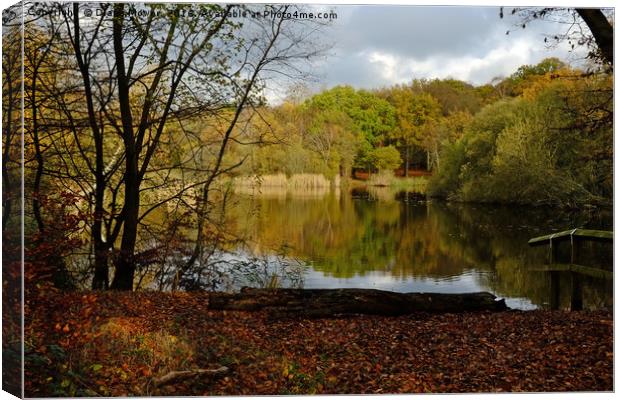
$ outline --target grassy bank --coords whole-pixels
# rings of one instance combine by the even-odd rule
[[[330,180],[321,174],[294,174],[290,176],[283,174],[277,174],[237,177],[233,181],[233,185],[237,188],[249,189],[266,188],[279,188],[300,190],[309,189],[317,189],[339,187],[342,185],[350,185],[356,187],[368,186],[381,187],[387,187],[399,191],[413,191],[421,193],[425,193],[427,188],[428,178],[423,176],[417,177],[397,177],[390,173],[378,173],[372,175],[366,180],[342,180],[337,176]]]
[[[428,178],[423,176],[417,177],[398,177],[388,173],[379,173],[375,174],[371,174],[367,180],[355,180],[351,181],[353,186],[362,187],[364,186],[369,187],[384,187],[389,188],[396,192],[401,191],[406,191],[422,193],[426,193],[428,182]]]
[[[108,396],[135,395],[238,395],[261,394],[473,392],[522,391],[584,391],[613,390],[613,333],[612,314],[605,312],[578,312],[542,311],[429,315],[423,313],[402,317],[361,316],[324,319],[270,319],[262,312],[213,311],[209,309],[207,293],[61,293],[48,292],[35,298],[31,297],[26,312],[26,397],[99,395]],[[172,371],[214,368],[228,366],[228,371],[220,376],[181,380],[157,388],[154,381]]]

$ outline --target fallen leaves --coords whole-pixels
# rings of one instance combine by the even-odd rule
[[[271,320],[262,312],[213,311],[208,309],[208,296],[203,293],[61,293],[49,292],[27,310],[27,338],[35,353],[49,361],[34,363],[35,358],[26,358],[27,379],[26,396],[47,397],[60,394],[117,396],[122,394],[137,395],[218,395],[344,393],[436,393],[522,391],[608,391],[613,389],[613,318],[608,312],[579,312],[545,311],[428,315],[423,313],[400,317],[379,317],[365,316],[324,319],[297,319]],[[226,376],[189,379],[164,385],[156,390],[148,384],[158,376],[177,370],[215,369],[222,366],[230,369]]]

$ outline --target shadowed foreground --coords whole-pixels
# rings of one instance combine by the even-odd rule
[[[62,294],[49,291],[30,302],[27,311],[26,396],[166,395],[352,393],[483,392],[510,391],[608,391],[613,390],[612,315],[607,312],[521,311],[432,314],[420,313],[397,317],[363,316],[317,319],[291,318],[272,319],[263,310],[254,312],[209,310],[207,293],[78,293]],[[181,377],[162,383],[162,377]]]

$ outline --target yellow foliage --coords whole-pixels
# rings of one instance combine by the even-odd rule
[[[141,318],[112,318],[95,328],[94,340],[82,350],[81,359],[85,360],[102,359],[97,355],[117,355],[110,359],[121,360],[126,370],[140,370],[144,376],[158,375],[185,368],[194,361],[195,350],[187,337],[176,335],[163,329],[155,331],[150,331],[143,328]],[[102,370],[106,369],[105,365]]]
[[[534,75],[528,78],[528,82],[524,83],[525,87],[523,89],[522,96],[524,99],[532,101],[545,89],[550,85],[561,79],[564,82],[568,84],[572,81],[576,81],[582,75],[581,71],[568,68],[563,68],[556,71],[542,75]]]

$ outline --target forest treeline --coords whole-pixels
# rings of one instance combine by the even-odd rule
[[[478,86],[454,79],[414,79],[411,83],[374,90],[356,89],[349,86],[339,86],[314,94],[299,87],[281,105],[263,110],[263,123],[269,126],[271,144],[252,151],[241,173],[264,175],[282,173],[288,175],[309,173],[322,174],[329,179],[336,177],[349,178],[354,168],[372,173],[399,169],[400,174],[413,168],[433,171],[429,189],[431,195],[460,201],[557,205],[569,206],[591,202],[604,203],[612,198],[612,143],[613,95],[611,74],[589,73],[573,68],[556,58],[548,58],[535,65],[524,65],[508,77]]]

